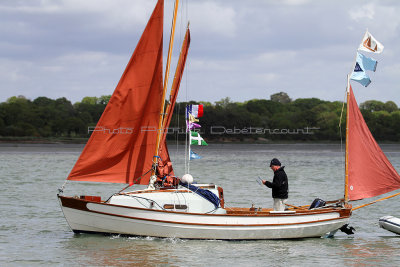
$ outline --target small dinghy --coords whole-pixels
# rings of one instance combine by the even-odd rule
[[[400,218],[395,217],[391,216],[384,216],[379,219],[379,223],[380,227],[391,232],[398,234],[400,234]]]

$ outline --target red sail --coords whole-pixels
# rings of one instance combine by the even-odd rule
[[[157,127],[159,118],[162,93],[163,21],[164,1],[159,0],[131,58],[107,106],[83,151],[80,157],[69,175],[68,180],[100,182],[148,184],[154,151],[156,145]]]
[[[166,116],[164,119],[163,127],[164,131],[161,140],[160,154],[161,160],[159,161],[160,169],[162,176],[170,174],[172,175],[172,165],[171,165],[167,147],[166,142],[166,138],[167,130],[170,124],[178,93],[180,87],[180,83],[182,78],[187,57],[190,44],[190,32],[188,27],[185,36],[182,46],[181,51],[178,62],[172,86],[171,91],[169,103],[166,110]]]
[[[357,200],[377,196],[400,188],[400,176],[384,154],[370,132],[359,109],[350,85],[349,111],[348,162],[349,171],[348,176],[349,196],[349,200]]]

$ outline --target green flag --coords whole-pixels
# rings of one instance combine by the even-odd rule
[[[206,146],[208,145],[200,135],[198,132],[191,131],[190,134],[190,144],[193,145],[201,145]]]

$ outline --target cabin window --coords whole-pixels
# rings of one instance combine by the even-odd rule
[[[179,205],[169,204],[165,204],[164,207],[164,209],[181,209],[185,210],[187,209],[187,205]]]

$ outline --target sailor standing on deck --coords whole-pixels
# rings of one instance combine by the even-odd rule
[[[284,166],[281,167],[281,163],[280,162],[277,158],[273,158],[270,163],[270,167],[274,172],[273,182],[270,182],[262,179],[262,183],[267,186],[267,187],[272,188],[272,196],[274,201],[274,205],[273,206],[275,211],[284,211],[285,209],[285,204],[288,197],[288,179],[286,174],[284,170]]]

